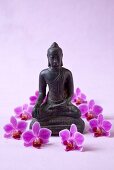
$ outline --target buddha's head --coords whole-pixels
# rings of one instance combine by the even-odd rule
[[[59,67],[63,66],[63,64],[62,60],[63,54],[62,50],[55,41],[48,50],[47,52],[48,62],[48,66],[51,67]]]

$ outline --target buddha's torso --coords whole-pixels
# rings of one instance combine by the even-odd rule
[[[48,96],[48,100],[57,101],[61,101],[65,99],[65,85],[67,78],[68,74],[68,70],[62,67],[61,68],[55,71],[56,70],[46,69],[45,71],[44,78],[49,88]]]

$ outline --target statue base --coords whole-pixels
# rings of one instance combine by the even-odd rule
[[[76,125],[79,132],[82,133],[84,132],[85,124],[83,120],[81,118],[75,119],[71,117],[56,117],[58,118],[53,118],[48,121],[42,122],[39,121],[40,124],[42,128],[47,128],[51,130],[52,132],[52,136],[59,136],[59,132],[64,129],[70,129],[71,124],[75,124]],[[30,129],[31,129],[33,124],[38,121],[37,119],[33,118],[30,124]]]

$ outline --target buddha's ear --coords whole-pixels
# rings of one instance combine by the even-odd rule
[[[61,66],[63,66],[63,59],[62,61],[63,57],[63,53],[62,55],[61,60]]]
[[[48,67],[50,67],[51,66],[48,58]]]
[[[61,66],[63,66],[63,61],[61,59]]]

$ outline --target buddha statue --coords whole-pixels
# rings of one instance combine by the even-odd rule
[[[45,127],[50,129],[51,131],[52,129],[52,135],[55,136],[59,135],[59,131],[67,128],[68,129],[70,128],[71,124],[76,124],[77,127],[79,132],[83,133],[84,128],[85,126],[84,122],[81,118],[81,114],[79,109],[74,105],[71,102],[72,97],[74,92],[73,81],[72,72],[67,69],[63,67],[63,61],[62,63],[63,54],[62,50],[55,41],[48,50],[47,52],[48,62],[48,68],[41,71],[39,77],[39,96],[34,108],[33,107],[32,116],[33,118],[30,124],[30,128],[32,128],[33,123],[37,121],[40,122],[41,127]],[[46,96],[46,86],[48,86],[49,91],[48,92]]]

